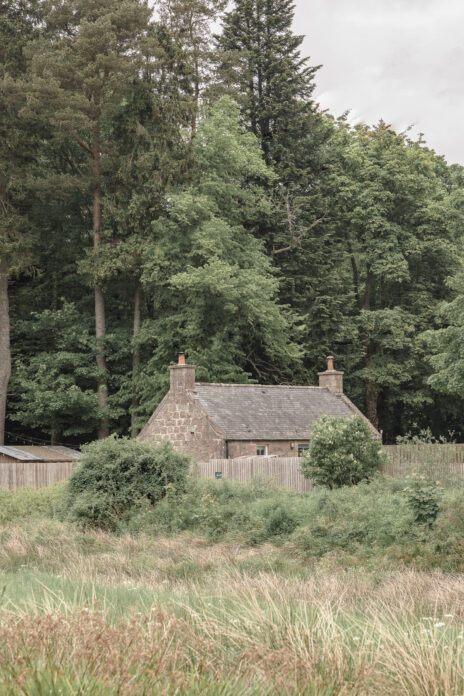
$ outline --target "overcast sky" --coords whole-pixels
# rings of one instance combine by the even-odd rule
[[[399,131],[414,124],[414,133],[424,132],[427,143],[437,152],[445,155],[449,163],[458,162],[464,165],[464,0],[296,0],[295,32],[306,35],[304,50],[311,58],[311,65],[324,64],[317,76],[316,100],[336,116],[350,108],[352,120],[376,123],[381,117]]]

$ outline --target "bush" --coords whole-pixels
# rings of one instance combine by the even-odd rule
[[[80,465],[70,478],[68,488],[69,519],[88,525],[96,526],[107,529],[116,529],[121,519],[144,500],[152,506],[163,498],[170,491],[184,492],[190,461],[189,456],[175,452],[170,442],[164,442],[158,446],[113,436],[84,447]]]
[[[415,523],[426,524],[430,527],[432,527],[438,515],[440,508],[441,490],[438,484],[422,476],[413,475],[410,484],[405,490],[406,495],[409,507],[413,511]]]
[[[291,535],[296,528],[298,524],[294,516],[279,504],[270,514],[266,522],[266,536],[269,538],[273,538],[278,537],[285,538]]]
[[[302,461],[301,470],[305,477],[311,479],[314,484],[332,488],[355,485],[364,480],[369,480],[379,468],[386,455],[382,451],[380,442],[374,439],[366,421],[362,417],[358,416],[348,419],[329,416],[324,416],[312,427],[310,444],[308,452]]]
[[[375,555],[379,549],[384,549],[398,545],[405,546],[417,537],[413,522],[413,517],[402,490],[397,490],[386,477],[376,476],[371,483],[364,482],[355,487],[346,487],[334,490],[322,490],[308,494],[307,511],[304,519],[293,535],[293,540],[299,548],[310,556],[321,557],[328,553],[344,551]]]

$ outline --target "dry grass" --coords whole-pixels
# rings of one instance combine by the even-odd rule
[[[464,577],[407,570],[381,576],[352,571],[329,573],[325,570],[299,568],[290,551],[268,548],[244,549],[235,544],[207,545],[204,541],[185,536],[173,539],[119,538],[99,533],[81,535],[58,523],[41,523],[32,528],[12,527],[3,530],[0,560],[6,578],[0,618],[0,694],[129,696],[143,694],[192,694],[248,696],[278,695],[455,696],[464,693]],[[69,589],[83,583],[91,585],[94,601]],[[14,583],[23,582],[21,603],[14,597]],[[30,587],[34,577],[43,590],[40,597]],[[115,592],[120,592],[120,613],[114,613]],[[278,560],[284,569],[289,564],[293,572],[277,572]]]

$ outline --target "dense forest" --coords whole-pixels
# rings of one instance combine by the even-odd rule
[[[293,34],[293,2],[285,0],[160,0],[152,6],[140,0],[0,0],[0,443],[47,442],[77,444],[115,432],[135,436],[168,388],[168,367],[182,349],[202,381],[314,384],[329,352],[345,372],[346,392],[392,443],[397,436],[429,427],[435,436],[462,438],[464,397],[464,168],[449,165],[420,139],[393,130],[386,119],[374,126],[350,124],[347,114],[337,118],[323,111],[313,98],[318,68],[301,54],[302,37]]]

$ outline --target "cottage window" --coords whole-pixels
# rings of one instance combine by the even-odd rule
[[[257,446],[256,452],[257,456],[266,456],[268,453],[268,446],[266,445],[262,446]]]
[[[299,444],[298,447],[298,456],[300,457],[304,455],[305,453],[309,448],[309,444]]]

